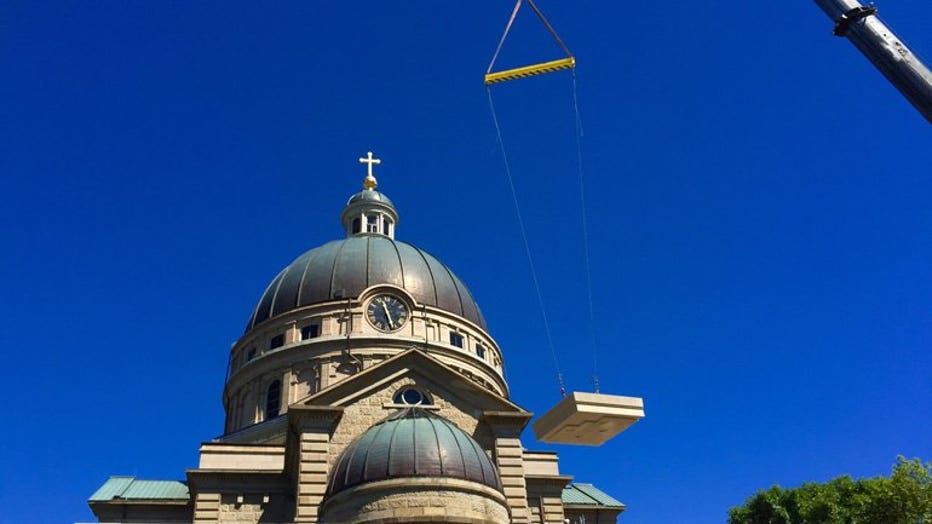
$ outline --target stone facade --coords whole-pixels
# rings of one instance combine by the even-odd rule
[[[491,450],[491,436],[488,428],[479,423],[480,414],[470,409],[461,402],[451,398],[443,396],[443,392],[435,387],[409,377],[403,377],[374,391],[368,396],[344,408],[344,414],[333,434],[329,451],[328,461],[331,466],[348,444],[375,424],[400,407],[391,401],[396,392],[407,386],[416,386],[432,396],[436,413],[452,422],[474,438],[487,450]]]
[[[259,495],[251,495],[248,497],[240,497],[230,494],[222,496],[218,508],[217,521],[221,524],[256,524],[265,518],[267,522],[266,511],[269,505],[268,501],[263,504],[263,497]]]
[[[501,396],[460,375],[457,370],[418,350],[409,350],[363,369],[291,406],[282,417],[248,429],[243,436],[202,445],[200,467],[187,472],[193,512],[178,507],[168,514],[165,508],[134,506],[132,510],[151,519],[159,511],[170,516],[158,522],[236,523],[283,522],[454,522],[563,524],[564,514],[560,493],[571,478],[559,474],[555,454],[526,452],[519,437],[531,416]],[[395,396],[401,389],[415,387],[430,398],[429,410],[448,420],[473,438],[495,463],[504,489],[501,493],[482,485],[451,479],[398,479],[373,487],[364,485],[328,501],[325,495],[331,470],[344,449],[372,426],[404,406],[395,404]],[[567,517],[588,519],[590,514],[599,516],[600,522],[614,522],[614,516],[604,511],[568,512]],[[97,511],[103,523],[107,511]],[[322,516],[321,509],[329,508],[330,513]],[[277,444],[257,444],[261,441],[273,441]],[[132,522],[115,518],[111,522]]]

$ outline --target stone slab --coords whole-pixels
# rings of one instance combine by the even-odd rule
[[[578,392],[573,392],[533,423],[533,430],[537,439],[542,442],[564,444],[598,446],[625,430],[644,416],[643,398]]]

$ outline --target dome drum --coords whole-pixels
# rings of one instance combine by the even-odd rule
[[[477,365],[496,382],[501,382],[501,393],[505,392],[501,353],[497,343],[481,327],[445,310],[420,304],[405,289],[388,285],[377,285],[364,290],[358,299],[329,301],[308,306],[286,313],[249,332],[231,347],[228,381],[232,381],[244,371],[251,375],[259,362],[286,359],[283,355],[296,352],[315,358],[334,349],[355,351],[370,348],[388,349],[392,351],[408,349],[413,346],[423,347],[472,366]],[[382,330],[372,324],[371,313],[376,299],[387,296],[398,299],[407,309],[405,321],[394,329]],[[460,346],[453,346],[450,339],[451,332],[463,338]],[[311,349],[315,350],[313,354],[306,354]]]
[[[336,383],[348,376],[342,366],[351,359],[367,367],[414,347],[423,347],[423,341],[404,339],[391,335],[366,335],[349,339],[354,344],[347,355],[347,339],[342,336],[323,337],[284,347],[258,357],[234,370],[227,381],[223,396],[227,414],[227,433],[265,420],[262,410],[265,386],[273,377],[281,378],[283,386],[282,401],[283,411],[290,404]],[[477,360],[474,354],[468,354],[457,348],[431,344],[425,347],[439,360],[497,394],[508,395],[508,390],[501,369]],[[251,399],[244,405],[243,398]]]
[[[502,370],[485,361],[479,360],[472,354],[467,354],[462,350],[444,345],[425,344],[423,340],[411,339],[404,339],[394,336],[376,334],[352,337],[349,351],[355,358],[385,358],[412,348],[423,348],[433,354],[442,362],[456,368],[462,368],[476,376],[477,380],[487,383],[490,389],[499,394],[507,394],[507,387],[501,375]],[[331,362],[347,355],[347,337],[322,337],[311,341],[303,341],[299,344],[284,347],[267,353],[242,364],[232,370],[227,381],[227,392],[232,393],[252,381],[255,377],[278,371],[284,372],[299,363]],[[325,387],[330,384],[321,384]]]
[[[366,319],[367,307],[372,304],[372,298],[391,293],[406,302],[409,297],[402,289],[381,285],[364,290],[361,301],[333,301],[312,305],[283,315],[264,324],[241,339],[231,350],[230,368],[223,397],[227,413],[226,431],[231,432],[265,420],[264,407],[267,383],[276,377],[282,380],[282,409],[313,393],[331,386],[357,372],[413,347],[421,348],[433,355],[441,362],[496,394],[508,395],[508,386],[504,379],[501,354],[496,342],[477,326],[451,313],[430,306],[411,305],[411,316],[400,331],[381,332]],[[451,345],[450,333],[462,336],[462,347]],[[282,345],[272,348],[271,341],[282,341]],[[314,337],[305,339],[305,333]],[[305,331],[312,326],[313,332]]]

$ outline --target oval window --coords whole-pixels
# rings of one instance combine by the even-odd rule
[[[396,393],[393,398],[393,403],[411,406],[426,405],[430,405],[433,403],[428,396],[416,388],[404,388]]]

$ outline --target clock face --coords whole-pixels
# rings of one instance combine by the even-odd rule
[[[374,297],[369,303],[367,310],[367,317],[370,323],[379,330],[386,331],[394,331],[401,328],[408,318],[408,310],[406,304],[400,299],[392,295],[385,294]]]

